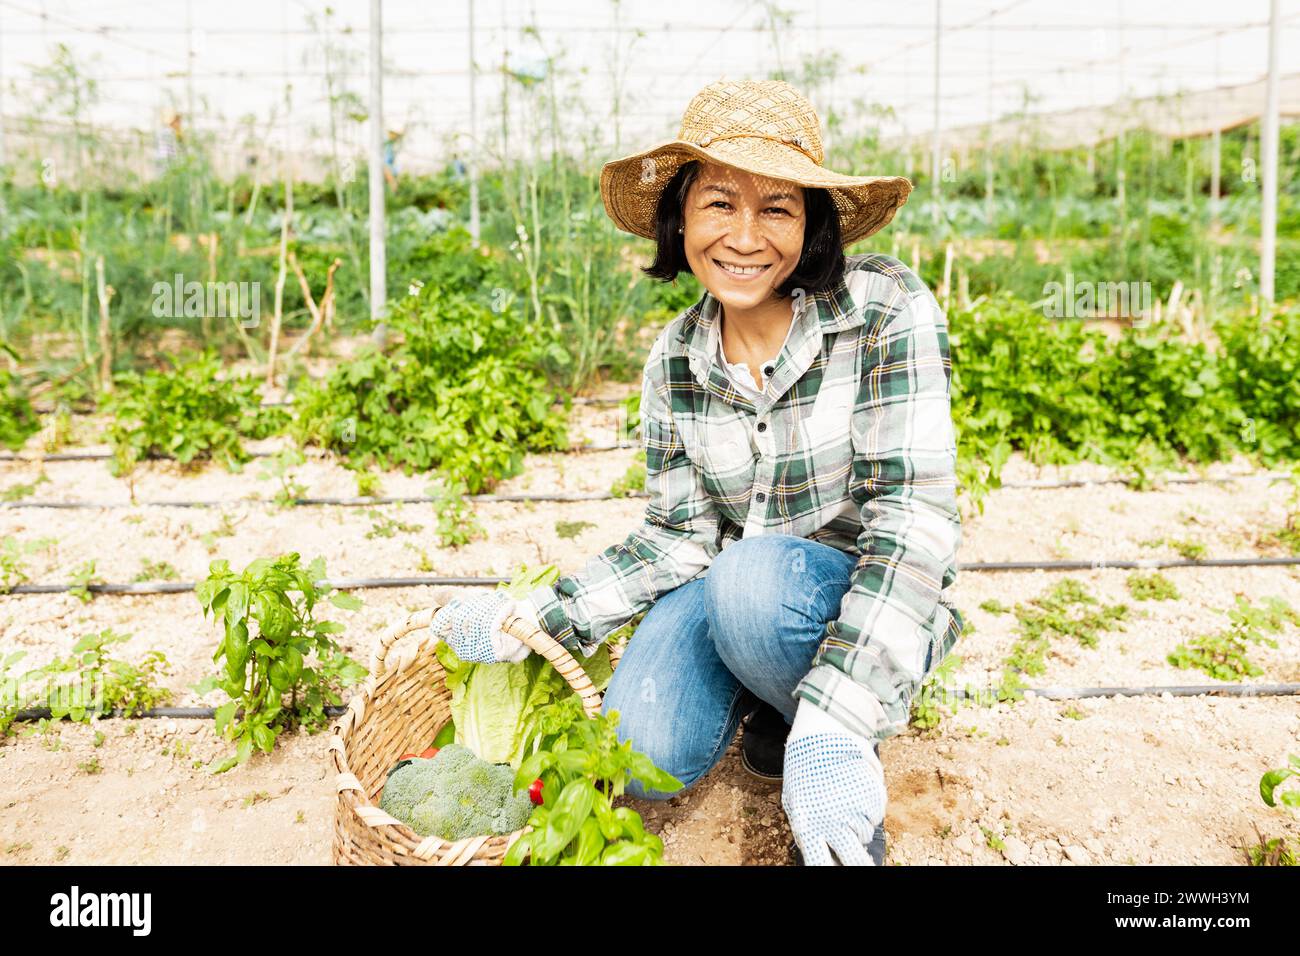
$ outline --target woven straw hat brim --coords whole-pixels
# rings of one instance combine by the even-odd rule
[[[608,215],[621,230],[653,240],[655,213],[662,189],[685,161],[699,159],[808,187],[826,189],[831,195],[840,214],[842,242],[846,246],[886,227],[912,191],[912,183],[904,177],[859,177],[840,174],[820,166],[799,149],[778,142],[749,137],[721,140],[706,147],[679,139],[667,140],[645,151],[604,164],[600,179],[601,194]]]

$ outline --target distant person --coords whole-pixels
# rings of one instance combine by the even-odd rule
[[[383,170],[386,182],[390,189],[396,190],[398,183],[397,152],[404,138],[405,132],[396,130],[388,130],[383,146],[383,158],[384,166]]]
[[[160,174],[174,163],[179,154],[183,139],[180,114],[172,112],[155,134],[155,161],[157,169]]]

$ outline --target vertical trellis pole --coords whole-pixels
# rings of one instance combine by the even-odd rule
[[[934,56],[933,61],[933,79],[934,101],[932,153],[931,171],[933,195],[932,216],[934,227],[938,227],[941,220],[942,189],[941,184],[940,82],[941,0],[935,0]]]
[[[469,62],[469,87],[470,139],[468,168],[470,185],[470,231],[473,246],[477,248],[480,238],[480,217],[478,183],[478,142],[475,51],[475,29],[474,0],[468,0],[469,27],[468,32]]]
[[[1218,107],[1220,82],[1219,55],[1219,39],[1216,35],[1215,44],[1214,71],[1215,81],[1214,86],[1215,92],[1211,105],[1214,127],[1212,134],[1211,153],[1211,181],[1210,212],[1211,228],[1217,231],[1219,220],[1221,189],[1221,169],[1222,157],[1220,124],[1218,118]]]
[[[1260,279],[1261,314],[1266,318],[1270,315],[1274,300],[1279,144],[1279,55],[1278,44],[1280,28],[1279,0],[1270,0],[1270,21],[1268,39],[1268,71],[1264,114],[1262,118],[1261,159],[1263,182],[1263,191],[1261,215],[1261,246]]]
[[[6,147],[3,114],[4,105],[3,96],[3,14],[0,12],[0,169],[6,164]]]
[[[994,123],[995,33],[991,17],[987,33],[988,48],[987,53],[987,131],[985,149],[985,223],[991,227],[993,221],[994,187],[993,139]]]
[[[370,267],[370,312],[372,320],[376,321],[375,338],[381,342],[387,333],[383,321],[387,301],[386,282],[384,148],[384,124],[382,94],[382,27],[381,0],[370,0],[369,84],[370,141],[369,181]]]

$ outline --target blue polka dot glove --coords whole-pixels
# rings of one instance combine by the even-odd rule
[[[513,662],[524,660],[531,652],[527,645],[501,630],[502,623],[508,615],[515,614],[530,622],[535,621],[537,615],[520,606],[504,590],[485,592],[457,591],[434,596],[444,605],[434,614],[429,629],[447,643],[461,660],[482,663]]]
[[[785,750],[782,803],[806,865],[874,865],[867,851],[876,827],[883,824],[886,802],[884,771],[870,741],[847,730],[841,723],[810,702],[801,699]]]

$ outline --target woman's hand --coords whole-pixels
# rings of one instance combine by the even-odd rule
[[[505,591],[482,592],[465,589],[444,589],[434,593],[435,600],[443,606],[431,617],[430,632],[446,641],[461,660],[483,663],[516,662],[525,659],[531,652],[527,645],[500,629],[506,616],[517,614],[527,620],[534,620],[535,614],[523,613]]]
[[[806,865],[874,865],[867,851],[876,827],[883,824],[886,801],[884,771],[870,741],[846,730],[838,721],[807,700],[800,700],[785,751],[782,803]]]

